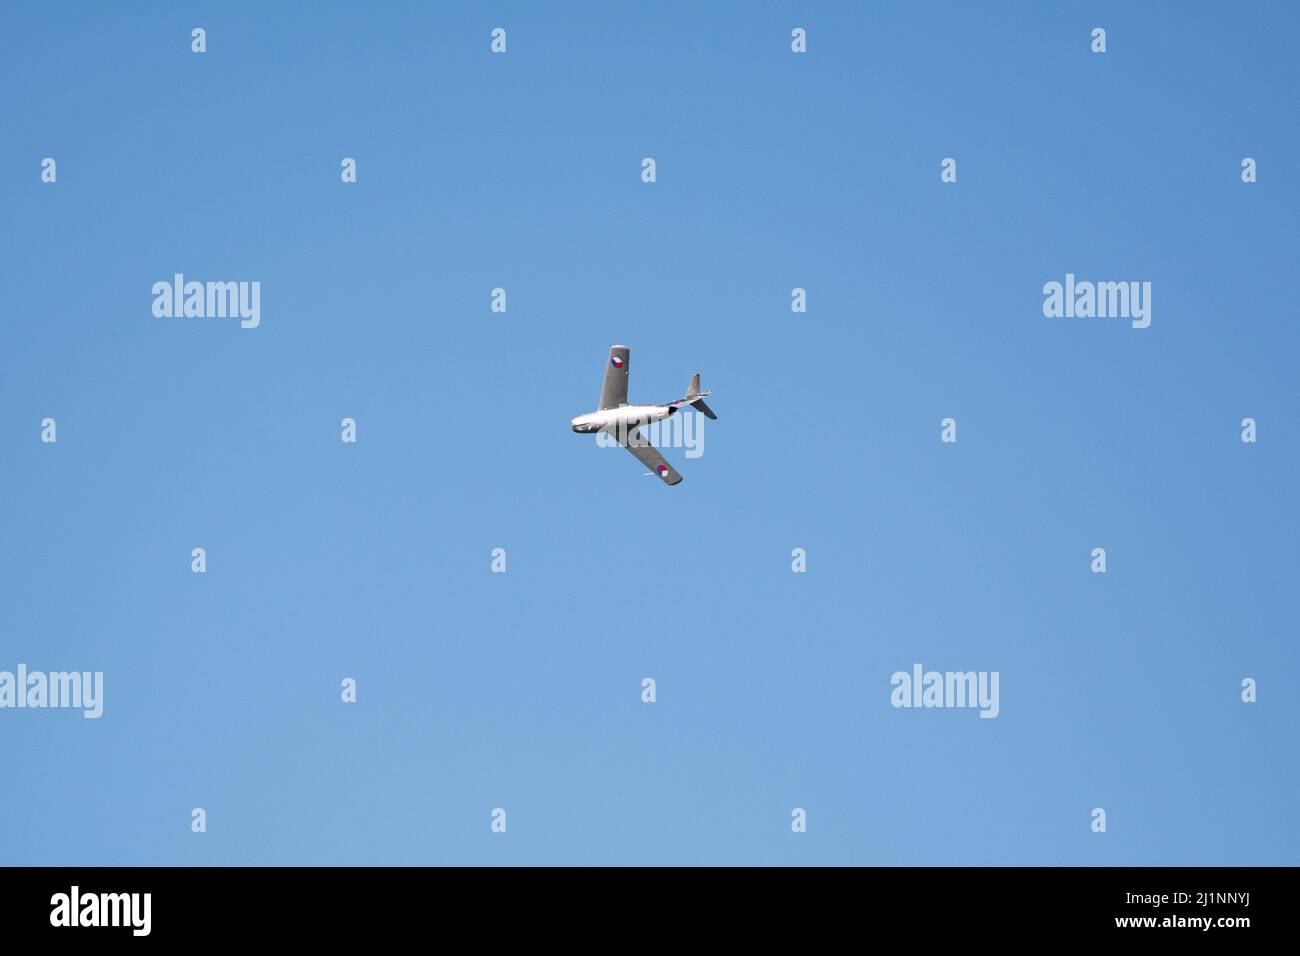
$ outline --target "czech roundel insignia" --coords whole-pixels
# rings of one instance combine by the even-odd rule
[[[616,369],[622,369],[624,366],[624,360],[618,355],[611,356],[611,365]]]
[[[666,465],[660,464],[656,466],[657,474],[662,478],[667,477],[668,473],[668,469]]]

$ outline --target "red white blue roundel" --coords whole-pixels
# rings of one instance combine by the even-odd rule
[[[667,466],[663,464],[656,465],[657,472],[661,478],[668,476],[668,470]]]
[[[624,360],[618,355],[611,356],[611,365],[616,369],[622,369],[624,366]]]

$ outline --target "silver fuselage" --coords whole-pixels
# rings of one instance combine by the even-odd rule
[[[603,431],[617,432],[621,430],[625,433],[638,426],[662,420],[670,416],[677,409],[669,405],[624,405],[617,408],[594,411],[571,419],[572,430],[576,433],[593,433]]]

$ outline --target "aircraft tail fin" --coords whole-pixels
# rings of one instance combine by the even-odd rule
[[[712,394],[708,391],[700,391],[700,373],[695,373],[691,378],[682,403],[689,404],[709,418],[716,420],[717,416],[703,400],[703,396]]]

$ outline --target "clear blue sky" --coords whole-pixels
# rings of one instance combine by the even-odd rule
[[[103,670],[105,714],[0,710],[0,862],[22,864],[1297,864],[1297,258],[1297,7],[1289,4],[301,4],[9,4],[0,23],[0,241],[6,289],[0,338],[0,669]],[[666,451],[685,483],[663,487],[624,453],[570,433],[568,419],[595,406],[608,346],[632,348],[632,400],[675,399],[695,370],[715,391],[703,458]],[[918,662],[938,670],[999,670],[1001,715],[892,709],[889,676]],[[178,271],[196,280],[260,280],[262,324],[153,317],[150,286]],[[1152,324],[1043,317],[1042,285],[1065,277],[1152,282]],[[508,53],[488,53],[492,27],[508,29]],[[939,183],[940,159],[958,159],[958,183]],[[1089,573],[1092,548],[1108,549],[1108,574]],[[508,833],[488,832],[492,807],[508,810]],[[790,53],[792,27],[808,29],[808,54]],[[1092,27],[1108,29],[1108,53],[1089,52]],[[342,157],[357,158],[358,183],[339,182]],[[1243,156],[1258,159],[1259,182],[1239,181]],[[958,419],[957,445],[938,441],[945,416]],[[508,573],[489,572],[492,548],[508,549]],[[1244,416],[1258,419],[1258,444],[1239,441]],[[359,703],[339,702],[345,676],[358,679]],[[1245,676],[1259,680],[1259,703],[1239,701]],[[44,417],[58,419],[57,445],[39,442]],[[808,289],[808,313],[790,313],[793,287]],[[208,53],[190,52],[192,27],[207,28]],[[1090,832],[1091,808],[1107,809],[1108,833]],[[808,833],[791,833],[791,808],[807,809]],[[190,832],[191,808],[207,810],[208,833]],[[193,547],[207,549],[207,574],[190,573]],[[793,547],[808,550],[807,574],[790,572]],[[656,158],[658,182],[640,182],[642,157]],[[338,422],[351,416],[360,440],[343,445]],[[496,286],[507,288],[508,313],[488,310]],[[644,676],[658,680],[658,702],[640,702]],[[39,182],[45,156],[57,159],[57,183]]]

